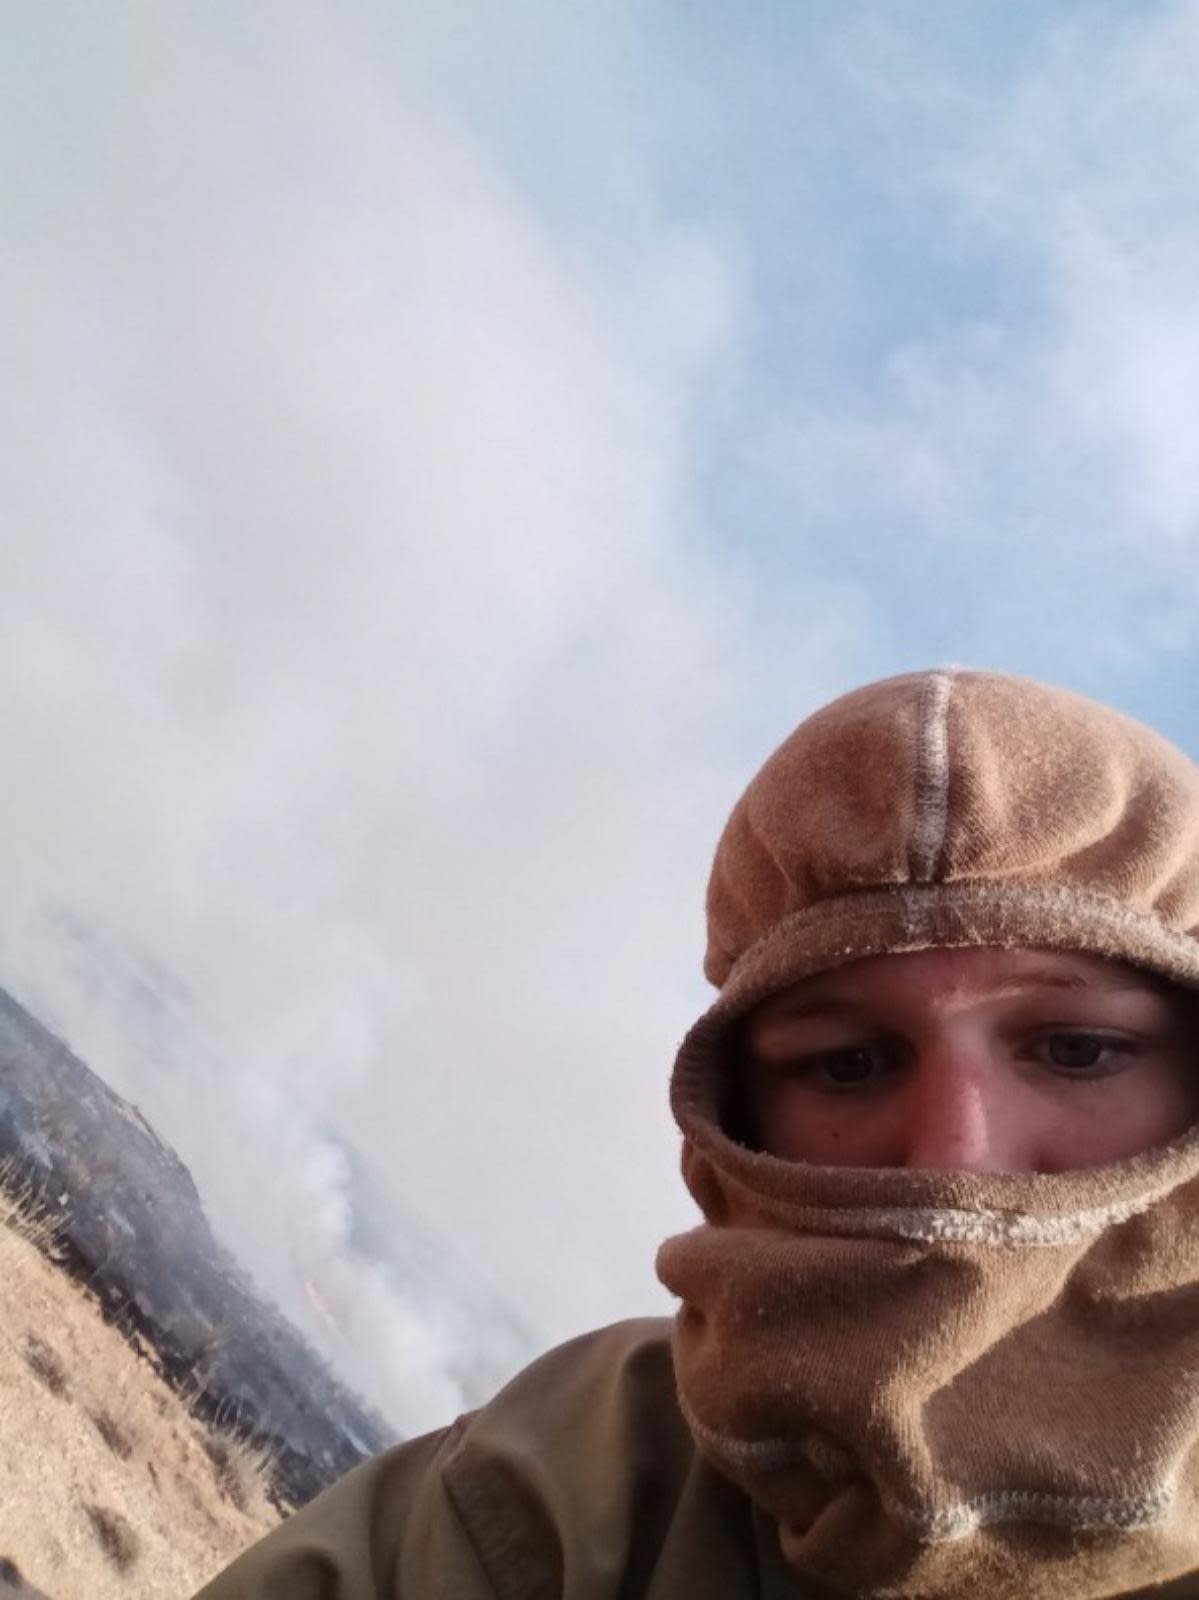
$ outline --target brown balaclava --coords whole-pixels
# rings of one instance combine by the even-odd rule
[[[683,1042],[671,1094],[684,1139],[684,1175],[706,1224],[663,1245],[658,1272],[682,1302],[674,1336],[679,1399],[701,1451],[774,1521],[784,1561],[822,1589],[857,1596],[1083,1600],[1131,1594],[1199,1570],[1199,1133],[1109,1167],[1042,1175],[827,1168],[787,1161],[741,1146],[721,1128],[731,1024],[762,999],[805,976],[861,957],[938,946],[1048,947],[1113,957],[1199,987],[1199,771],[1150,729],[1073,694],[1002,674],[949,670],[903,676],[857,690],[811,716],[769,760],[735,808],[719,846],[709,889],[707,973],[721,995]]]

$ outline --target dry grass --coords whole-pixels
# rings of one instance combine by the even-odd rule
[[[133,1453],[133,1442],[120,1424],[105,1411],[101,1410],[96,1412],[89,1412],[90,1419],[106,1446],[120,1459],[124,1461],[129,1460]]]
[[[64,1271],[58,1233],[61,1220],[12,1163],[0,1163],[0,1384],[6,1491],[0,1503],[0,1595],[45,1593],[59,1600],[126,1600],[132,1592],[152,1600],[176,1600],[192,1592],[279,1519],[269,1497],[269,1457],[248,1442],[232,1420],[218,1427],[195,1415],[195,1399],[174,1392],[154,1366],[151,1351],[106,1321],[95,1295]]]
[[[133,1566],[140,1553],[140,1542],[132,1527],[120,1513],[101,1506],[85,1504],[83,1509],[91,1525],[98,1544],[105,1555],[119,1571],[124,1571]]]
[[[212,1431],[205,1437],[204,1448],[212,1464],[218,1489],[238,1510],[247,1511],[262,1486],[271,1482],[274,1462],[271,1451],[250,1438],[236,1433]]]
[[[212,1468],[217,1488],[234,1506],[243,1507],[264,1492],[273,1499],[276,1461],[274,1452],[259,1440],[243,1425],[237,1408],[228,1401],[213,1407],[209,1393],[193,1380],[180,1386],[179,1395],[204,1432],[204,1449]]]
[[[7,1233],[30,1243],[54,1260],[62,1259],[61,1236],[62,1214],[47,1204],[44,1193],[27,1169],[15,1156],[0,1158],[0,1225]]]
[[[66,1397],[69,1392],[69,1383],[64,1365],[54,1350],[37,1334],[30,1332],[25,1335],[23,1355],[27,1366],[52,1394],[59,1397]]]

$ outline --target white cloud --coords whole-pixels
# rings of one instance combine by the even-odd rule
[[[1088,441],[1103,451],[1114,484],[1121,492],[1120,514],[1134,535],[1190,540],[1199,528],[1199,453],[1191,421],[1199,404],[1199,318],[1192,290],[1199,265],[1199,227],[1194,156],[1199,144],[1199,115],[1192,89],[1199,62],[1199,6],[1188,4],[1148,10],[1112,28],[1087,19],[1059,31],[1045,61],[988,127],[956,172],[962,198],[1001,246],[1032,261],[1044,275],[1047,313],[1045,386],[1059,433]]]
[[[926,635],[949,605],[969,630],[971,647],[1101,692],[1109,673],[1195,648],[1193,547],[1199,527],[1199,449],[1192,421],[1199,407],[1199,317],[1192,292],[1199,266],[1199,229],[1193,154],[1199,146],[1199,119],[1192,88],[1199,61],[1199,7],[1190,5],[1133,12],[1121,22],[1083,11],[1070,25],[1047,22],[1042,43],[1013,78],[965,87],[930,47],[888,28],[888,77],[873,52],[846,62],[846,77],[893,136],[880,160],[898,200],[940,232],[928,265],[953,263],[959,315],[934,318],[923,329],[897,316],[894,341],[865,379],[779,406],[762,428],[754,466],[803,508],[802,533],[832,529],[871,548],[895,599],[909,602],[905,633]]]

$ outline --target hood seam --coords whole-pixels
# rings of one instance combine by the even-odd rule
[[[922,688],[918,708],[917,755],[915,782],[915,818],[910,855],[910,873],[913,883],[926,884],[935,881],[944,854],[948,828],[949,754],[948,711],[953,678],[948,671],[935,671],[928,676]]]

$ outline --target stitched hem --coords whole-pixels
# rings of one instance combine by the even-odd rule
[[[829,1237],[886,1238],[931,1244],[973,1244],[1012,1249],[1029,1248],[1067,1248],[1088,1241],[1107,1229],[1137,1216],[1171,1191],[1171,1184],[1128,1201],[1082,1210],[1073,1214],[1043,1216],[1027,1213],[945,1207],[803,1208],[778,1204],[768,1199],[755,1199],[756,1210],[765,1219],[774,1219],[791,1231]]]
[[[1135,1531],[1153,1528],[1168,1518],[1176,1502],[1177,1488],[1172,1479],[1153,1488],[1123,1497],[1005,1487],[941,1505],[906,1502],[874,1484],[886,1512],[926,1544],[952,1543],[988,1526],[1006,1523],[1032,1523],[1081,1531]],[[710,1459],[739,1475],[769,1474],[805,1465],[820,1474],[818,1457],[824,1441],[817,1441],[816,1458],[805,1436],[742,1440],[705,1425],[680,1396],[680,1408],[697,1443]],[[851,1480],[857,1485],[867,1475],[855,1471]],[[838,1491],[830,1487],[830,1499]]]

